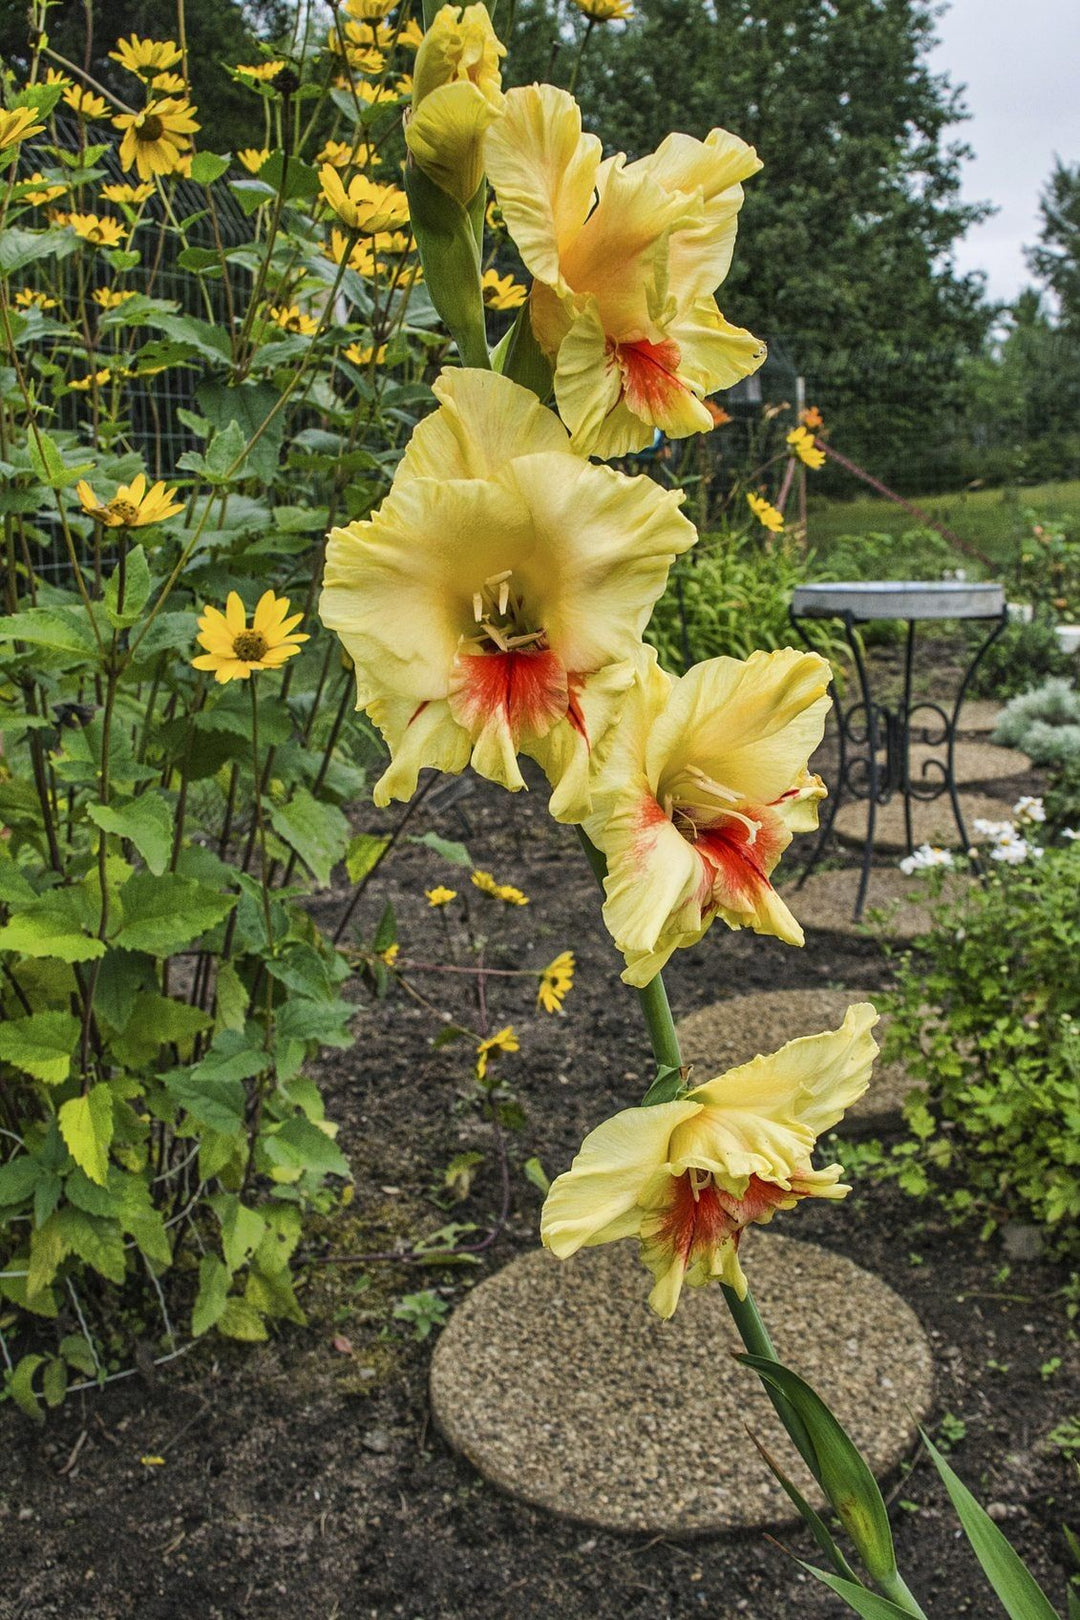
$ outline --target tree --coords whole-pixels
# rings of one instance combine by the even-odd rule
[[[1031,270],[1050,290],[1056,299],[1062,327],[1080,336],[1080,163],[1070,166],[1058,159],[1040,198],[1041,227],[1039,245],[1026,251],[1025,257]]]
[[[634,156],[653,148],[672,125],[700,137],[718,123],[754,143],[766,167],[747,184],[735,261],[720,298],[725,315],[768,339],[780,339],[852,452],[878,464],[887,447],[890,472],[899,477],[921,443],[940,432],[962,407],[963,362],[978,349],[992,313],[984,301],[981,277],[957,275],[951,256],[956,240],[988,209],[960,202],[960,165],[967,149],[949,136],[965,114],[959,92],[926,61],[933,41],[933,5],[923,0],[637,0],[637,16],[627,25],[593,30],[579,70],[578,95],[608,145]],[[509,63],[519,81],[545,76],[550,57],[554,15],[546,0],[521,0]],[[586,25],[581,17],[561,30],[557,66],[565,80]],[[888,395],[887,446],[879,403]]]

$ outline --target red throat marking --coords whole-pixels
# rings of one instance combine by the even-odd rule
[[[648,420],[662,419],[667,413],[671,401],[678,393],[687,391],[677,375],[682,354],[677,343],[669,339],[657,344],[642,340],[614,345],[614,356],[620,370],[625,401],[633,413]]]
[[[475,733],[501,715],[516,744],[523,737],[543,737],[568,711],[571,700],[567,673],[558,655],[549,649],[536,647],[510,651],[460,655],[456,661],[455,678],[450,695],[451,711],[457,721]]]

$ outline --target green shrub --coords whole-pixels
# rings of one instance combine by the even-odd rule
[[[1050,620],[1037,615],[1031,622],[1011,621],[981,660],[969,689],[969,695],[1003,700],[1028,691],[1050,676],[1067,674],[1070,662],[1062,652]],[[981,625],[971,630],[972,648],[986,636],[985,626]]]
[[[930,528],[910,528],[899,534],[874,531],[840,535],[827,543],[827,548],[814,558],[821,578],[822,568],[827,568],[829,578],[843,580],[939,580],[949,571],[964,565],[966,561],[943,535]]]
[[[886,1061],[899,1061],[927,1090],[909,1100],[906,1113],[913,1135],[893,1158],[903,1165],[901,1184],[916,1195],[933,1191],[957,1217],[981,1216],[985,1233],[1013,1219],[1045,1226],[1048,1245],[1059,1253],[1080,1254],[1080,912],[1076,904],[1080,851],[1072,847],[1046,850],[1042,858],[991,872],[986,881],[956,893],[937,905],[934,929],[902,966],[885,1048]]]

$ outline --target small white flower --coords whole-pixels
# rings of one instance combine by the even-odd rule
[[[924,844],[912,854],[902,859],[899,863],[900,870],[906,875],[912,875],[917,872],[937,867],[952,867],[954,858],[950,851],[927,844]]]
[[[1062,828],[1060,836],[1065,840],[1071,842],[1080,840],[1080,831],[1072,828]]]
[[[1018,822],[1043,823],[1046,819],[1046,813],[1042,797],[1023,795],[1013,807],[1013,813]]]

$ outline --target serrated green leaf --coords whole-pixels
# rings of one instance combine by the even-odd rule
[[[67,1368],[63,1360],[53,1357],[47,1362],[42,1379],[42,1388],[46,1405],[50,1408],[55,1408],[61,1405],[67,1393],[68,1379]]]
[[[354,836],[348,843],[345,856],[346,869],[351,882],[357,884],[375,868],[390,845],[390,837],[361,833]]]
[[[113,1283],[122,1283],[126,1274],[126,1259],[123,1239],[118,1222],[110,1218],[94,1216],[71,1206],[65,1206],[50,1218],[60,1231],[66,1253],[73,1253]]]
[[[150,789],[138,798],[119,804],[102,805],[94,804],[88,806],[87,812],[91,820],[104,831],[128,840],[134,845],[155,877],[164,873],[172,851],[175,815],[173,808],[158,790]]]
[[[43,1167],[38,1159],[24,1153],[18,1154],[0,1166],[0,1205],[13,1205],[22,1203],[33,1194],[35,1187],[43,1172]]]
[[[96,659],[98,652],[97,644],[85,612],[82,608],[69,607],[32,607],[0,619],[0,641],[19,641],[87,659]]]
[[[225,919],[236,903],[235,896],[221,894],[199,882],[170,872],[159,876],[137,873],[120,890],[123,915],[121,925],[110,942],[118,947],[164,957],[176,953]]]
[[[123,572],[123,601],[121,606],[120,593],[121,571],[119,564],[106,582],[104,593],[104,606],[107,618],[114,628],[124,628],[134,625],[141,616],[150,594],[151,580],[149,565],[142,544],[131,547],[126,557]]]
[[[107,1084],[100,1084],[91,1088],[86,1094],[72,1098],[62,1104],[58,1112],[58,1124],[64,1142],[75,1161],[91,1181],[106,1186],[109,1162],[108,1150],[113,1137],[114,1121],[112,1092]]]
[[[285,1268],[266,1274],[253,1268],[249,1273],[245,1286],[244,1301],[263,1316],[277,1320],[288,1320],[300,1325],[305,1325],[306,1317],[296,1297],[291,1277]]]
[[[225,1307],[217,1323],[218,1331],[227,1337],[246,1342],[261,1342],[267,1340],[268,1334],[261,1313],[246,1300],[233,1296],[226,1300]]]
[[[379,921],[373,942],[373,951],[378,952],[384,952],[392,945],[397,943],[396,917],[392,903],[388,901],[384,908]]]
[[[42,1011],[23,1018],[10,1019],[0,1024],[0,1058],[46,1084],[61,1085],[69,1076],[72,1057],[81,1033],[81,1025],[70,1013],[62,1011]]]
[[[0,927],[0,949],[35,958],[53,957],[70,964],[92,960],[105,955],[106,947],[104,942],[80,930],[73,915],[74,901],[71,891],[61,891],[44,899]]]
[[[299,1242],[302,1231],[302,1220],[299,1209],[294,1205],[275,1202],[264,1205],[260,1211],[266,1228],[253,1261],[262,1273],[270,1274],[286,1268]]]
[[[275,832],[294,850],[311,872],[320,886],[329,886],[332,867],[344,858],[350,830],[348,820],[338,807],[318,800],[305,787],[299,787],[286,805],[276,805],[271,809],[270,819]]]
[[[191,1330],[194,1337],[200,1337],[219,1322],[225,1309],[231,1272],[217,1255],[207,1254],[200,1258],[198,1269],[199,1283],[191,1318]]]
[[[922,1439],[959,1517],[966,1536],[983,1570],[1011,1620],[1059,1620],[1059,1616],[1030,1572],[998,1527],[959,1478],[927,1435],[922,1432]]]
[[[287,1172],[310,1172],[321,1175],[332,1174],[348,1179],[351,1174],[348,1162],[332,1138],[316,1124],[303,1117],[297,1117],[285,1122],[276,1131],[265,1133],[260,1145],[270,1163]]]
[[[73,483],[90,471],[93,465],[92,461],[85,461],[74,467],[67,466],[56,443],[47,433],[39,429],[28,435],[26,446],[32,469],[39,482],[50,488],[59,489]]]
[[[252,1257],[265,1236],[266,1223],[260,1214],[242,1203],[238,1196],[231,1194],[214,1195],[209,1201],[218,1217],[221,1228],[223,1254],[230,1272],[235,1272]]]
[[[215,1032],[226,1030],[237,1032],[243,1031],[246,1021],[249,1002],[248,991],[235,967],[231,963],[225,962],[218,965],[215,986]]]

